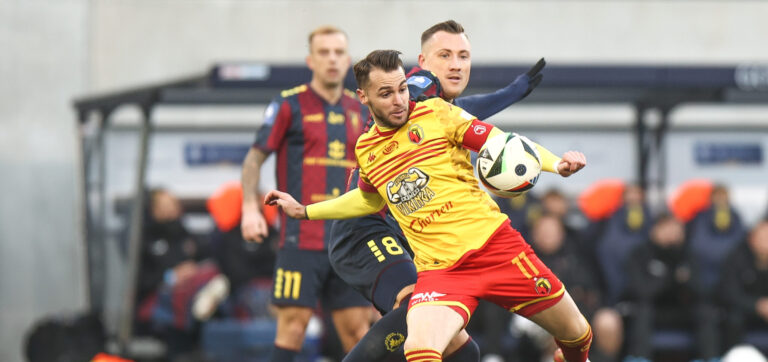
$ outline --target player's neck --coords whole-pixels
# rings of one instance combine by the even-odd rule
[[[328,87],[322,82],[318,78],[313,78],[310,83],[310,86],[314,92],[328,103],[331,104],[336,104],[341,99],[343,88],[342,83],[337,86]]]

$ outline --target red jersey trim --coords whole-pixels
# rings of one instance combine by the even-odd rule
[[[422,150],[426,149],[430,149],[437,146],[447,143],[446,138],[437,138],[424,143],[421,147],[397,156],[387,160],[377,167],[375,168],[368,174],[370,178],[374,178],[389,167],[389,163],[396,161],[409,156]],[[444,141],[438,144],[430,144],[432,143],[442,141],[440,140]]]
[[[362,177],[358,178],[358,187],[361,191],[371,193],[377,193],[378,191],[374,186],[364,181]]]
[[[406,168],[414,164],[413,160],[417,158],[417,161],[424,160],[435,156],[443,152],[443,148],[432,148],[434,149],[419,150],[422,152],[415,153],[404,159],[394,167],[388,170],[384,173],[377,176],[373,178],[369,176],[369,180],[375,185],[379,183],[383,179],[385,179],[395,174],[401,173]],[[430,156],[425,158],[424,156]]]
[[[413,114],[409,117],[409,120],[412,120],[417,118],[434,112],[432,111],[434,110],[430,109],[419,113]]]

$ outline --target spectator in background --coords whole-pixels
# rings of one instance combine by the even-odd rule
[[[493,196],[494,201],[498,204],[500,211],[509,217],[511,225],[525,238],[530,237],[530,228],[533,223],[542,213],[541,205],[538,199],[531,193],[525,193],[521,195],[513,198],[504,198]]]
[[[723,264],[723,274],[721,279],[720,294],[725,300],[728,310],[726,324],[726,336],[725,341],[730,348],[742,340],[746,331],[760,329],[764,331],[768,330],[768,218],[759,222],[751,231],[745,242],[739,244],[731,253]]]
[[[624,341],[624,325],[622,317],[615,309],[609,308],[603,308],[596,311],[591,322],[594,332],[594,339],[593,344],[590,350],[590,362],[617,362],[621,360]]]
[[[267,317],[272,275],[275,263],[278,235],[276,229],[277,217],[277,208],[270,206],[261,206],[261,212],[265,217],[269,229],[264,243],[250,243],[243,238],[240,226],[241,221],[242,189],[239,182],[233,182],[224,185],[207,200],[206,206],[214,221],[216,227],[211,235],[211,246],[212,254],[223,273],[230,282],[232,301],[232,313],[239,319]]]
[[[554,214],[543,214],[533,226],[531,243],[534,250],[539,257],[568,287],[568,292],[586,317],[590,318],[600,306],[600,295],[597,282],[589,269],[585,268],[586,264],[573,240],[568,237],[560,215]]]
[[[606,220],[602,222],[601,231],[597,233],[593,233],[591,237],[596,237],[596,244],[594,248],[589,248],[589,240],[584,240],[585,249],[594,250],[594,259],[599,267],[598,273],[602,278],[603,304],[611,306],[620,301],[625,290],[626,283],[625,278],[625,266],[629,253],[638,245],[647,239],[650,226],[650,212],[645,202],[644,190],[638,185],[631,184],[626,186],[623,195],[623,205]]]
[[[205,256],[202,245],[193,238],[183,225],[181,204],[177,197],[165,189],[154,189],[149,194],[145,219],[143,241],[137,291],[137,313],[140,331],[150,332],[155,334],[166,342],[170,357],[196,349],[198,321],[205,321],[212,315],[219,303],[226,297],[228,290],[228,282],[219,272],[215,264],[202,261]]]
[[[635,248],[627,260],[628,294],[634,306],[630,324],[629,353],[634,356],[651,359],[652,355],[651,337],[655,329],[684,329],[696,331],[696,349],[700,358],[708,359],[716,356],[718,339],[716,325],[712,316],[705,314],[696,299],[691,280],[692,272],[690,256],[685,246],[685,230],[683,224],[670,214],[663,214],[656,221],[651,229],[650,240]]]
[[[557,188],[550,188],[541,196],[540,201],[543,213],[557,217],[561,221],[566,233],[566,237],[571,241],[575,241],[578,236],[576,228],[569,224],[568,216],[571,209],[571,203],[567,197]]]
[[[722,185],[715,185],[711,191],[710,202],[710,207],[700,212],[686,225],[686,229],[691,251],[696,265],[696,271],[694,283],[699,298],[711,300],[718,280],[723,260],[736,244],[744,238],[746,232],[741,221],[740,217],[731,204],[728,189]]]

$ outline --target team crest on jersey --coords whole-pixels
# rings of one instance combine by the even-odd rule
[[[410,141],[415,144],[420,144],[422,141],[424,137],[424,132],[421,126],[417,124],[416,124],[409,126],[408,132],[408,136]]]
[[[393,352],[401,345],[405,342],[405,337],[402,333],[394,332],[387,335],[384,342],[386,347],[388,351]]]
[[[544,277],[539,277],[535,279],[535,290],[537,294],[542,295],[548,295],[551,291],[552,286],[548,279]]]
[[[407,172],[401,174],[396,177],[386,185],[386,191],[389,201],[404,215],[408,215],[420,209],[435,197],[435,192],[428,187],[430,177],[422,171],[415,167],[411,167]]]

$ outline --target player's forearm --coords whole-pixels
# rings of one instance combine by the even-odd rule
[[[375,193],[364,192],[358,188],[350,191],[337,198],[309,205],[306,208],[306,214],[309,220],[330,219],[346,219],[364,216],[380,211],[384,207],[385,202],[379,194]]]
[[[512,83],[492,93],[488,93],[469,96],[457,98],[454,103],[476,117],[481,120],[485,120],[520,100],[527,89],[516,83]]]
[[[544,147],[534,142],[539,153],[540,158],[542,165],[542,171],[554,173],[558,173],[557,167],[561,160],[561,158],[557,156],[550,151]]]
[[[255,148],[250,149],[243,163],[241,181],[243,193],[243,210],[259,210],[259,202],[260,204],[259,191],[260,169],[267,155],[263,152]]]

